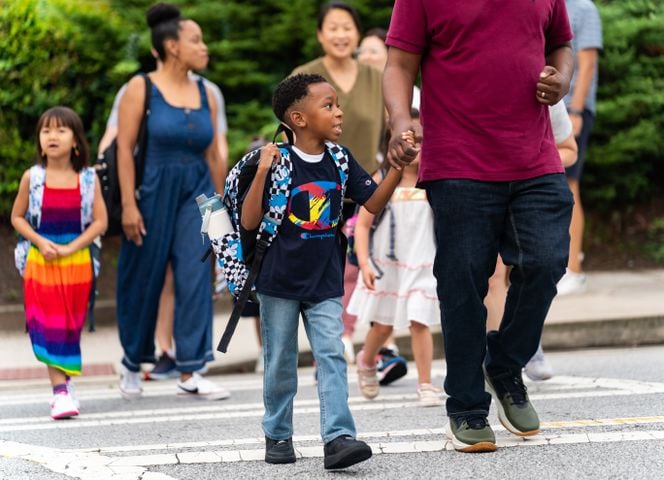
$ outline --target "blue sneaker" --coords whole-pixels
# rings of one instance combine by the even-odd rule
[[[407,362],[405,358],[397,355],[390,349],[383,347],[380,350],[377,356],[377,369],[380,385],[385,386],[390,384],[407,374]]]
[[[145,375],[146,380],[164,380],[178,377],[179,373],[176,369],[175,360],[170,357],[167,353],[162,353],[152,370]]]

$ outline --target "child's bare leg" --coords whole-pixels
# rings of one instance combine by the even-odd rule
[[[61,385],[67,383],[67,377],[65,373],[61,370],[51,366],[47,366],[49,376],[52,386]]]
[[[432,336],[429,327],[415,321],[411,321],[410,324],[412,350],[418,373],[418,384],[427,384],[431,383],[431,374],[433,355],[433,345]]]
[[[392,333],[393,329],[392,325],[383,325],[378,323],[374,323],[367,334],[367,335],[363,349],[364,353],[364,360],[371,368],[375,363],[375,357],[382,346]]]

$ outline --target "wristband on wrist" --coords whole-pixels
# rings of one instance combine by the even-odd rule
[[[572,115],[583,116],[583,110],[581,110],[573,108],[567,108],[567,110],[568,114]]]

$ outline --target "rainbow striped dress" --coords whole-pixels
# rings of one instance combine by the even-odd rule
[[[80,340],[82,328],[84,323],[93,282],[93,266],[89,248],[83,248],[66,257],[46,260],[36,246],[31,245],[27,257],[24,275],[24,298],[27,326],[35,355],[39,361],[56,368],[68,375],[79,375],[81,371],[81,359]],[[37,232],[44,237],[58,244],[67,244],[81,234],[81,194],[79,186],[70,189],[50,188],[44,184],[41,219]]]

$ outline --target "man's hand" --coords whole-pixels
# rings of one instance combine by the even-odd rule
[[[555,68],[549,65],[546,65],[540,74],[537,85],[536,98],[539,103],[550,106],[559,102],[566,94],[569,89],[569,83],[565,77]]]
[[[122,214],[122,228],[127,238],[138,246],[141,246],[143,242],[141,238],[147,234],[144,224],[142,216],[136,204],[132,205],[134,206],[123,207]]]
[[[405,166],[411,163],[420,152],[420,148],[416,148],[412,143],[420,144],[422,139],[422,132],[421,125],[415,123],[412,123],[400,126],[397,126],[393,129],[391,138],[388,146],[387,159],[391,166],[399,171]]]

